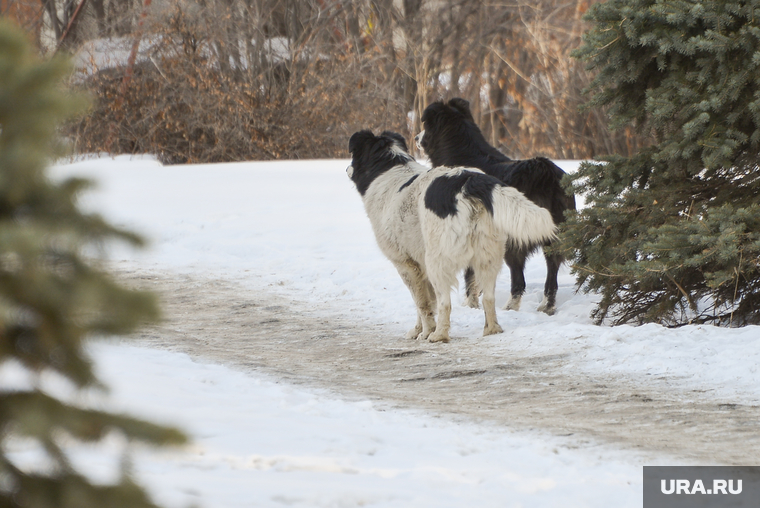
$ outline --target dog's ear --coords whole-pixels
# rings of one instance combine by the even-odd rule
[[[405,152],[409,152],[406,142],[405,138],[400,134],[395,132],[389,131],[384,131],[381,136],[390,138],[399,142]]]
[[[468,101],[462,98],[456,98],[450,99],[448,105],[453,108],[465,115],[469,119],[473,119],[470,109],[470,105]]]
[[[443,101],[438,101],[432,103],[425,109],[421,118],[421,122],[423,125],[428,121],[432,120],[433,117],[442,109],[443,105]]]
[[[369,130],[364,130],[356,132],[352,135],[349,141],[349,152],[353,154],[360,146],[367,142],[375,139],[374,134]]]

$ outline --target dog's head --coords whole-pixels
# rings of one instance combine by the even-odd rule
[[[418,147],[424,151],[434,166],[453,165],[467,163],[467,160],[459,160],[466,153],[471,154],[474,149],[488,153],[497,151],[487,143],[471,112],[469,102],[461,98],[455,98],[446,102],[440,101],[430,104],[425,110],[421,118],[424,130],[414,137]]]
[[[363,130],[353,134],[349,141],[349,150],[352,155],[352,163],[347,169],[348,176],[355,184],[359,192],[363,195],[375,179],[393,167],[405,164],[410,161],[414,160],[409,154],[405,138],[396,132],[384,131],[378,137],[368,130]]]
[[[459,119],[475,123],[474,119],[471,112],[469,102],[462,98],[453,98],[446,103],[443,101],[438,101],[430,104],[423,113],[422,120],[423,124],[429,121],[435,121],[435,119],[441,117]]]
[[[428,156],[437,148],[435,140],[443,137],[455,135],[455,129],[469,125],[477,128],[467,100],[460,98],[453,98],[446,103],[442,101],[431,103],[424,111],[421,119],[424,130],[414,137],[417,147],[424,150]]]

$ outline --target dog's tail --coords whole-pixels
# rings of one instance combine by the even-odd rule
[[[498,186],[493,189],[492,199],[493,203],[493,219],[496,227],[507,235],[508,241],[517,248],[531,250],[547,244],[556,238],[556,227],[550,211],[537,205],[527,198],[523,193],[512,187],[506,186]]]
[[[500,179],[509,185],[521,191],[529,200],[551,211],[554,221],[558,224],[565,220],[564,213],[567,209],[576,210],[574,195],[567,193],[562,185],[562,180],[566,173],[552,161],[546,158],[539,157],[532,159],[513,161],[508,166],[500,175]]]

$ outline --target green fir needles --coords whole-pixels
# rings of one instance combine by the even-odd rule
[[[77,390],[99,386],[82,343],[87,337],[129,333],[142,323],[157,318],[157,308],[151,295],[123,289],[96,268],[82,251],[116,239],[139,245],[138,236],[113,227],[97,216],[80,213],[76,205],[76,195],[89,183],[78,178],[54,183],[46,176],[46,167],[59,151],[55,136],[57,125],[83,107],[83,98],[71,96],[60,84],[71,70],[64,59],[41,61],[35,56],[20,30],[0,21],[0,362],[21,364],[33,377],[50,371],[67,378]],[[0,386],[0,506],[47,508],[151,507],[155,506],[130,477],[125,464],[120,481],[113,485],[93,484],[71,464],[63,443],[98,441],[111,432],[118,432],[127,439],[157,444],[185,442],[181,432],[121,415],[76,407],[35,387],[35,381],[29,389],[10,389]],[[8,453],[8,443],[21,439],[35,442],[45,459],[40,467],[20,467]]]
[[[603,164],[585,163],[570,180],[575,192],[586,194],[587,207],[570,218],[562,232],[563,244],[574,261],[573,270],[582,289],[601,293],[601,301],[592,316],[599,322],[658,322],[670,325],[707,322],[732,326],[760,322],[760,105],[760,1],[688,1],[612,0],[592,6],[586,18],[594,24],[575,54],[597,73],[588,90],[592,94],[588,105],[606,107],[615,126],[630,126],[654,138],[653,144],[631,157],[609,156]]]

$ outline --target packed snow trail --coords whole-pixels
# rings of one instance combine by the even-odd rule
[[[309,304],[250,289],[232,281],[122,267],[116,272],[130,285],[155,291],[163,298],[164,321],[137,334],[138,343],[181,352],[246,371],[263,372],[289,383],[325,388],[347,398],[368,399],[382,407],[424,410],[433,414],[498,425],[517,430],[538,430],[563,438],[568,448],[592,449],[602,443],[655,458],[665,452],[675,463],[751,465],[760,457],[760,406],[738,404],[672,385],[665,378],[653,379],[650,385],[633,384],[623,376],[591,373],[572,368],[572,354],[536,355],[519,349],[478,347],[480,338],[453,337],[448,345],[406,340],[376,324],[361,323],[328,307],[315,309]]]

